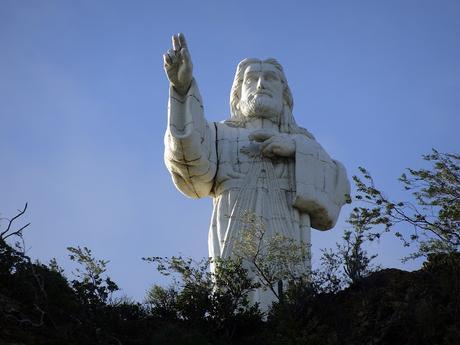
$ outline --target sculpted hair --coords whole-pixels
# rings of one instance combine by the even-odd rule
[[[284,86],[283,93],[283,99],[284,103],[283,110],[279,118],[278,123],[280,131],[284,133],[297,134],[302,134],[314,140],[314,136],[305,129],[298,126],[292,114],[293,108],[293,99],[292,94],[287,82],[282,66],[276,59],[270,58],[265,60],[261,60],[256,58],[248,58],[243,60],[238,64],[230,95],[230,105],[231,117],[229,120],[225,121],[228,125],[236,127],[244,127],[247,119],[241,112],[239,108],[242,86],[244,79],[244,72],[249,65],[256,63],[265,63],[273,65],[278,71],[281,81]]]

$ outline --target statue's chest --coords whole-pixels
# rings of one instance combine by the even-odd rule
[[[247,174],[250,170],[255,161],[268,158],[263,158],[260,154],[259,144],[249,140],[249,136],[254,130],[250,130],[243,128],[234,128],[222,124],[218,124],[217,137],[217,146],[219,173],[223,175],[233,172]],[[286,160],[282,159],[277,160],[270,160],[275,170],[275,174],[277,177],[281,177],[285,175],[286,167]]]

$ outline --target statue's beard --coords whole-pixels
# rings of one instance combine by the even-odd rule
[[[241,113],[247,118],[265,118],[273,120],[277,119],[281,113],[283,106],[281,102],[267,95],[257,96],[249,96],[247,100],[241,100],[239,104]]]

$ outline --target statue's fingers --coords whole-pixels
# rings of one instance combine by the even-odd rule
[[[174,50],[176,51],[180,51],[181,47],[180,43],[179,34],[175,35],[172,36],[172,45]]]
[[[257,130],[253,132],[249,135],[249,139],[252,140],[260,142],[260,141],[264,141],[274,136],[275,133],[274,132],[269,130],[261,129],[262,130]]]
[[[260,142],[264,141],[269,138],[271,137],[269,136],[268,136],[264,133],[253,133],[249,135],[249,139],[255,141]]]
[[[274,142],[274,138],[276,138],[272,136],[272,137],[269,138],[260,143],[260,148],[262,151],[267,147]]]
[[[185,64],[191,65],[191,59],[190,54],[187,48],[181,48],[180,53],[181,56]]]
[[[164,65],[166,68],[170,68],[172,63],[172,62],[170,58],[169,54],[165,53],[167,54],[163,54],[163,57]]]
[[[176,60],[176,54],[174,50],[173,49],[169,49],[167,53],[169,55],[171,62],[171,64],[174,64]]]
[[[285,151],[280,147],[278,146],[276,146],[272,148],[273,155],[274,154],[279,156],[283,156],[285,155]]]
[[[285,147],[284,147],[279,144],[280,143],[274,142],[267,146],[265,150],[262,150],[262,153],[267,156],[271,157],[276,156],[288,156],[288,154]]]
[[[272,143],[274,142],[271,143],[267,145],[263,148],[261,148],[262,153],[267,156],[269,156],[273,155],[274,150],[276,147],[276,143]]]
[[[185,37],[183,33],[180,33],[176,36],[178,36],[178,38],[181,48],[187,48],[187,43]]]

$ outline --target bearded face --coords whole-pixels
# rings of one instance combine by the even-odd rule
[[[241,92],[241,99],[239,104],[239,108],[242,114],[246,117],[259,117],[271,119],[277,118],[281,113],[283,106],[283,95],[284,85],[281,80],[279,73],[275,67],[271,64],[263,63],[255,63],[248,66],[245,72]]]
[[[264,118],[271,119],[278,117],[282,110],[282,103],[270,96],[263,94],[257,93],[249,95],[247,99],[242,99],[240,102],[240,109],[242,114],[246,117],[260,117]]]

